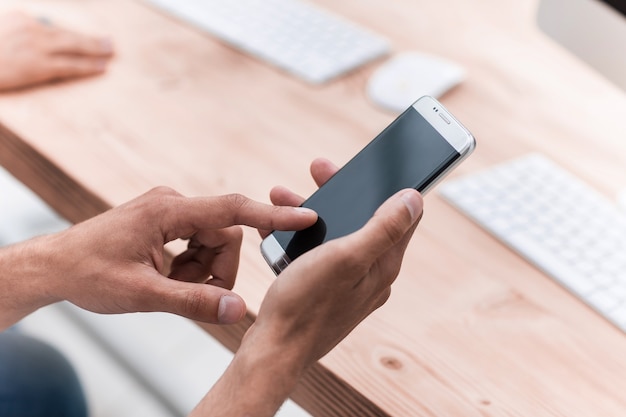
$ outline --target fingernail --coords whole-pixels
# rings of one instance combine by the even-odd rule
[[[303,214],[309,214],[313,213],[313,214],[317,213],[315,211],[308,208],[302,207],[294,207],[294,210]]]
[[[242,302],[239,298],[229,295],[223,295],[220,299],[218,310],[218,320],[220,324],[232,324],[238,322],[242,318],[243,314]]]
[[[422,209],[422,203],[418,193],[414,190],[408,190],[402,194],[401,198],[403,202],[409,211],[412,221],[415,221]]]

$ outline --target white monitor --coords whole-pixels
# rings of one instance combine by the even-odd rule
[[[540,0],[537,18],[539,27],[546,33],[598,71],[626,91],[626,0]]]

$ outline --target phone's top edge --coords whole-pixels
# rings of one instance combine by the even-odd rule
[[[431,96],[424,96],[413,103],[412,107],[429,122],[454,149],[462,155],[473,151],[476,145],[475,139],[469,130],[462,125],[440,102]]]

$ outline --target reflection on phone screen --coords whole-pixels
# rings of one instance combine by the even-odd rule
[[[275,231],[273,235],[292,261],[305,252],[326,241],[347,235],[361,228],[387,198],[404,188],[414,188],[421,192],[455,161],[461,156],[419,112],[412,107],[407,110],[382,132],[321,188],[302,205],[316,211],[321,219],[313,226],[300,232]]]

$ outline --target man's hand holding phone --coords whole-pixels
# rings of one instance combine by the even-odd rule
[[[412,188],[424,194],[442,179],[471,153],[475,146],[475,140],[469,131],[457,121],[451,113],[432,97],[423,96],[399,116],[314,193],[301,203],[302,207],[310,208],[319,215],[315,225],[299,231],[276,231],[267,236],[261,244],[261,253],[277,276],[292,262],[303,254],[322,243],[345,236],[362,228],[386,199],[403,189]]]
[[[362,320],[386,302],[391,292],[391,285],[399,273],[404,253],[422,215],[423,202],[420,194],[415,189],[404,189],[390,197],[376,212],[364,227],[344,237],[329,241],[302,255],[278,276],[266,295],[254,326],[261,327],[279,325],[277,329],[263,329],[260,333],[278,336],[277,345],[284,346],[292,343],[298,355],[305,356],[304,362],[310,365],[326,354]],[[275,199],[274,204],[287,205],[287,200]]]
[[[399,273],[404,253],[422,213],[422,193],[426,192],[469,155],[475,147],[475,138],[440,103],[430,97],[422,97],[395,120],[340,170],[326,160],[315,160],[311,167],[312,176],[320,188],[306,200],[281,187],[274,188],[270,195],[273,204],[308,207],[319,215],[315,224],[298,232],[262,231],[261,252],[277,277],[264,298],[256,321],[248,330],[234,359],[224,375],[191,415],[231,416],[238,415],[272,416],[289,395],[305,371],[341,341],[366,317],[386,302],[391,292],[391,285]]]
[[[348,335],[362,320],[385,303],[391,293],[391,286],[399,272],[405,250],[422,214],[422,198],[414,188],[400,191],[387,200],[361,229],[348,235],[325,243],[303,254],[278,276],[266,294],[255,322],[246,333],[241,346],[227,371],[192,414],[200,416],[209,411],[216,416],[245,415],[272,416],[293,389],[304,372]],[[319,186],[325,183],[338,169],[328,161],[319,158],[311,166],[312,175]],[[305,200],[282,187],[275,187],[269,196],[275,205],[299,205]]]

